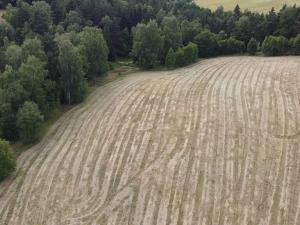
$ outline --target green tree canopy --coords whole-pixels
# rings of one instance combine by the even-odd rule
[[[30,25],[33,31],[39,34],[43,34],[48,31],[50,26],[52,23],[51,8],[49,4],[44,1],[34,1],[30,11]]]
[[[24,64],[23,62],[18,71],[21,84],[25,90],[28,94],[28,99],[36,103],[41,111],[45,112],[47,108],[46,95],[47,97],[46,86],[46,80],[45,80],[48,74],[48,72],[45,68],[45,63],[40,60],[34,56],[29,56],[25,63]]]
[[[16,69],[21,65],[23,59],[22,56],[22,48],[19,46],[15,44],[9,45],[5,52],[5,59],[7,64],[12,66],[15,70]]]
[[[288,41],[285,37],[281,36],[275,37],[277,36],[269,36],[268,35],[262,44],[262,50],[265,55],[270,56],[276,56],[284,54],[287,51],[288,47]]]
[[[17,114],[17,124],[19,132],[21,137],[26,143],[30,143],[37,140],[42,123],[44,121],[44,117],[42,115],[39,110],[38,105],[33,102],[29,101],[28,101],[24,103],[24,104],[19,110]]]
[[[16,166],[16,159],[12,149],[7,141],[0,139],[0,181],[2,180],[14,171]]]
[[[42,44],[40,40],[36,38],[32,39],[26,39],[22,45],[22,57],[23,61],[26,61],[29,56],[34,56],[40,60],[44,62],[47,62],[47,57],[44,51]]]
[[[207,57],[216,55],[218,52],[218,45],[217,38],[215,34],[207,30],[203,31],[195,37],[193,42],[198,45],[199,56],[202,57]]]
[[[169,48],[168,54],[166,56],[165,62],[165,66],[169,69],[171,69],[175,67],[175,63],[176,57],[174,50],[171,48],[170,50]]]
[[[163,38],[161,34],[161,32],[156,22],[157,21],[151,20],[149,23],[145,24],[138,24],[136,28],[133,31],[133,45],[132,54],[134,58],[134,59],[138,65],[144,68],[151,68],[158,64],[163,45]]]
[[[87,27],[83,29],[83,30],[79,35],[80,39],[80,43],[79,47],[82,54],[84,58],[86,67],[87,67],[87,72],[88,78],[93,79],[94,79],[98,76],[103,74],[107,72],[109,68],[108,63],[108,55],[109,51],[101,30],[97,28],[91,27]]]
[[[292,46],[294,54],[299,55],[300,55],[300,34],[296,35],[298,36],[293,40]]]
[[[181,47],[182,43],[182,33],[178,22],[176,17],[174,16],[167,16],[166,18],[165,16],[162,22],[162,31],[164,38],[164,55],[166,55],[170,48],[177,50],[177,48]]]
[[[66,39],[59,42],[59,69],[61,76],[61,90],[62,94],[63,102],[70,104],[81,102],[84,98],[87,90],[87,85],[84,76],[82,60],[78,50],[69,40]]]
[[[252,55],[253,55],[257,52],[259,43],[253,38],[252,37],[248,43],[247,48],[247,52]]]

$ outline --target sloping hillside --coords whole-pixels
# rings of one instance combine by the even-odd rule
[[[131,225],[197,224],[230,225],[266,224],[275,225],[300,225],[300,148],[300,57],[263,58],[259,57],[229,57],[205,60],[193,66],[169,72],[148,72],[138,73],[108,84],[96,90],[86,103],[75,108],[66,114],[57,122],[44,140],[22,155],[18,161],[18,176],[13,182],[0,184],[0,224],[15,225],[90,225],[98,224]]]

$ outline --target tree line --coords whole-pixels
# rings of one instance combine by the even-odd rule
[[[300,8],[296,6],[289,6],[285,5],[277,13],[273,8],[266,14],[241,10],[238,5],[231,11],[226,11],[221,7],[214,11],[200,7],[189,0],[47,0],[43,1],[25,0],[1,0],[0,7],[5,9],[4,21],[0,21],[0,138],[10,141],[21,140],[26,143],[31,143],[38,139],[39,133],[43,122],[47,121],[53,110],[62,104],[77,104],[84,100],[87,92],[87,81],[94,81],[111,69],[111,62],[124,57],[131,57],[138,66],[147,69],[163,65],[167,68],[171,69],[187,65],[194,62],[200,57],[210,57],[219,55],[248,53],[254,55],[258,50],[269,56],[275,55],[300,54]],[[12,162],[13,152],[6,141],[0,141],[0,165],[10,165],[6,168],[14,168],[14,163],[5,164],[1,160],[7,157],[7,162]],[[1,173],[8,174],[12,169],[0,168],[0,178],[5,177]]]

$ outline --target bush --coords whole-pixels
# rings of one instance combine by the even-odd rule
[[[300,34],[298,34],[296,38],[294,38],[292,45],[293,53],[296,55],[300,55]]]
[[[245,43],[242,41],[236,40],[235,38],[231,37],[228,39],[219,41],[219,51],[223,54],[234,54],[241,53],[245,51]]]
[[[274,36],[270,36],[266,37],[262,45],[262,50],[264,54],[264,55],[271,56],[276,56],[285,54],[288,52],[289,46],[288,40],[285,37],[281,36],[276,37]]]
[[[248,43],[247,48],[247,52],[251,55],[255,55],[256,51],[257,53],[258,47],[258,42],[253,38],[252,37]]]
[[[187,65],[192,63],[195,62],[198,57],[198,48],[196,44],[190,42],[187,46],[183,47],[184,55],[184,64]]]
[[[38,105],[33,102],[26,101],[24,104],[19,110],[17,114],[17,124],[19,132],[21,137],[26,143],[30,143],[36,140],[37,140],[40,129],[41,126],[44,119],[39,110]]]
[[[198,45],[198,53],[199,57],[207,57],[214,56],[218,54],[218,45],[217,38],[215,34],[207,30],[202,32],[195,37],[193,42]]]
[[[175,66],[177,67],[181,67],[185,65],[185,59],[184,52],[182,48],[180,48],[176,51],[175,58]]]
[[[8,142],[1,139],[0,140],[0,181],[2,180],[14,171],[16,166],[16,160],[12,150]]]
[[[148,24],[139,23],[133,30],[133,40],[132,55],[134,60],[138,66],[148,69],[155,67],[159,63],[160,55],[163,50],[163,36],[161,35],[161,31],[155,20],[151,20]]]
[[[171,69],[175,67],[176,56],[174,50],[171,48],[170,48],[166,56],[165,62],[165,66],[169,69]]]

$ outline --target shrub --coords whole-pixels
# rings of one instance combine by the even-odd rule
[[[234,54],[241,53],[245,51],[245,43],[242,41],[236,40],[235,38],[231,37],[228,39],[219,41],[219,51],[223,54]]]
[[[258,47],[258,42],[253,38],[252,37],[248,43],[247,48],[247,52],[251,55],[255,55],[256,51],[257,53]]]
[[[218,45],[217,38],[215,34],[207,30],[206,30],[202,32],[195,37],[193,42],[198,45],[198,53],[199,57],[208,57],[217,55],[218,51]]]
[[[185,59],[184,52],[182,48],[180,48],[176,51],[175,58],[175,66],[177,67],[181,67],[185,65]]]
[[[14,171],[16,166],[16,160],[12,150],[8,142],[1,139],[0,140],[0,181],[2,180]]]
[[[169,69],[171,69],[175,67],[176,56],[174,50],[171,48],[170,48],[166,56],[165,62],[165,66]]]
[[[27,143],[30,143],[36,140],[37,140],[41,125],[44,119],[39,110],[38,105],[33,102],[26,101],[24,104],[19,110],[17,114],[17,124],[21,138]]]
[[[296,38],[293,39],[292,47],[293,51],[294,54],[296,55],[300,55],[300,34],[298,34]]]
[[[146,69],[155,67],[159,62],[160,54],[162,51],[163,43],[163,39],[160,29],[155,20],[151,20],[148,24],[139,23],[133,30],[133,41],[132,54],[133,58],[137,65]]]
[[[266,37],[262,45],[262,50],[264,54],[264,55],[271,56],[276,56],[285,54],[288,52],[289,46],[288,40],[285,37],[281,36],[276,37],[274,36],[270,36]]]
[[[191,64],[191,63],[195,62],[198,57],[198,49],[197,45],[191,42],[187,45],[188,46],[183,47],[184,55],[184,59],[185,59],[184,61],[185,65]]]

